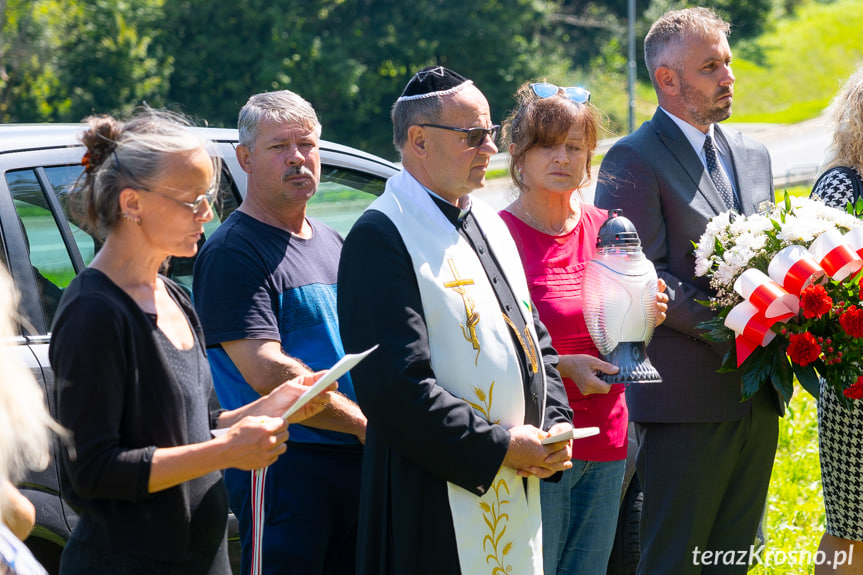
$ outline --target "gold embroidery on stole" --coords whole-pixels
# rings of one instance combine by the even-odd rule
[[[474,393],[482,404],[475,403],[466,398],[461,398],[473,408],[480,412],[485,419],[495,424],[500,424],[501,420],[499,418],[492,421],[490,415],[492,407],[493,397],[494,381],[492,381],[487,395],[481,387],[477,386],[473,388]]]
[[[466,323],[460,325],[464,337],[467,341],[471,342],[473,347],[477,352],[474,365],[478,365],[478,359],[480,352],[480,343],[477,336],[476,327],[480,319],[480,313],[475,311],[475,303],[471,296],[469,295],[465,286],[474,285],[474,279],[461,279],[457,271],[454,260],[450,258],[447,261],[455,281],[443,282],[444,287],[452,289],[461,296],[464,304],[466,315]]]
[[[509,520],[509,515],[503,511],[503,506],[510,502],[506,499],[502,499],[501,490],[505,490],[507,496],[511,494],[505,479],[501,478],[491,486],[495,494],[495,500],[489,504],[481,500],[479,504],[483,512],[483,518],[490,532],[484,536],[482,543],[484,552],[490,553],[486,556],[486,563],[493,567],[490,575],[508,575],[512,570],[512,566],[505,563],[505,557],[511,549],[513,544],[511,540],[505,541],[503,545],[501,540],[506,532],[507,525]]]
[[[524,351],[526,356],[530,363],[530,367],[533,373],[538,373],[538,363],[537,352],[529,329],[526,325],[524,338],[511,319],[504,313],[502,315],[506,322],[512,330]]]

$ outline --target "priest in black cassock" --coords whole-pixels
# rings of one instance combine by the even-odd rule
[[[495,211],[467,195],[482,185],[500,126],[492,125],[487,100],[471,81],[439,65],[416,72],[393,107],[394,140],[405,170],[389,179],[384,194],[361,216],[344,242],[338,278],[338,310],[345,351],[355,353],[380,343],[380,348],[351,371],[359,404],[368,419],[362,478],[357,561],[359,575],[484,574],[542,574],[539,482],[571,466],[569,440],[544,445],[541,439],[570,429],[572,418],[549,336],[532,306],[516,246]]]

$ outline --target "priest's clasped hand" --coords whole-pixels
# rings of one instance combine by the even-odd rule
[[[510,429],[510,444],[502,464],[517,470],[519,476],[525,477],[534,476],[541,478],[546,478],[560,471],[571,468],[572,444],[571,440],[547,445],[542,445],[542,440],[546,437],[563,432],[572,427],[569,423],[558,423],[547,432],[530,425],[517,426]]]

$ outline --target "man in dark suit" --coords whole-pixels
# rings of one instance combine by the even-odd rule
[[[629,386],[627,393],[631,421],[635,421],[639,446],[636,458],[637,473],[644,492],[641,532],[642,551],[638,574],[745,573],[763,509],[777,443],[779,405],[772,389],[763,388],[751,399],[742,403],[740,373],[716,374],[727,346],[706,340],[696,326],[714,313],[697,302],[708,300],[711,292],[706,278],[694,278],[693,241],[697,241],[711,218],[731,209],[744,214],[756,213],[760,204],[774,199],[769,153],[764,146],[718,123],[731,116],[734,80],[728,41],[729,25],[707,8],[692,8],[669,12],[655,22],[645,39],[645,58],[660,104],[652,119],[614,145],[605,157],[599,172],[595,201],[600,208],[621,208],[636,226],[646,254],[667,284],[670,299],[666,322],[657,329],[647,353],[664,378],[661,383]]]

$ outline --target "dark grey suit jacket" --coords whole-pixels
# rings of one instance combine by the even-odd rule
[[[727,209],[699,157],[681,130],[663,110],[658,108],[651,121],[646,122],[635,132],[617,142],[604,157],[599,173],[594,204],[605,209],[620,208],[636,227],[645,253],[667,284],[670,301],[666,322],[658,327],[648,348],[649,357],[664,379],[661,383],[629,385],[627,392],[630,420],[640,422],[711,422],[740,420],[749,412],[750,402],[741,402],[741,378],[739,374],[716,374],[728,345],[708,342],[695,326],[713,316],[713,312],[695,300],[708,301],[710,294],[708,279],[694,277],[694,252],[692,242],[698,240],[710,219]],[[761,202],[774,200],[770,158],[765,146],[729,128],[715,125],[716,138],[722,139],[730,150],[737,186],[745,215],[756,213]]]

